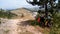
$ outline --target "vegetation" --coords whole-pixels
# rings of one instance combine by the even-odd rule
[[[58,0],[58,7],[60,10],[60,0]]]
[[[58,13],[54,14],[53,18],[54,16],[53,22],[53,26],[51,28],[50,34],[60,34],[60,13]]]
[[[53,24],[50,28],[50,34],[60,34],[60,12],[59,12],[56,10],[60,8],[60,0],[58,0],[58,3],[56,3],[56,7],[54,2],[57,0],[38,0],[40,1],[35,0],[31,1],[33,2],[29,1],[26,0],[26,1],[34,6],[35,5],[42,6],[42,8],[45,8],[45,15],[48,16],[48,12],[50,12],[52,14],[53,20]],[[37,23],[38,22],[34,21],[33,24]],[[46,6],[49,6],[50,4],[50,8]],[[58,4],[58,5],[57,6],[57,4]],[[55,9],[55,10],[54,11],[54,9]],[[37,15],[37,17],[38,17],[38,16]]]
[[[47,24],[49,26],[51,23],[50,22],[52,17],[51,16],[53,16],[53,13],[54,13],[54,9],[57,9],[53,7],[56,7],[57,5],[56,2],[55,1],[57,0],[40,0],[38,1],[38,0],[33,0],[33,1],[30,1],[30,0],[28,1],[28,0],[26,0],[29,4],[32,4],[34,6],[34,5],[42,6],[42,8],[45,8],[45,11],[44,12],[45,15],[44,16],[45,16],[45,20],[43,20],[45,22],[44,25]],[[44,11],[38,10],[39,12],[38,12],[40,14],[40,12],[43,12]],[[48,17],[50,17],[50,19],[48,20]],[[50,12],[51,16],[49,15]],[[49,23],[46,23],[46,22],[49,22]],[[48,7],[50,5],[50,7]],[[56,6],[55,6],[56,3]],[[39,17],[37,16],[37,17]],[[55,3],[54,2],[55,2]],[[48,8],[49,8],[49,9]],[[44,18],[43,19],[44,19]],[[46,18],[47,18],[47,19]],[[50,21],[49,21],[50,20]],[[46,22],[45,21],[46,21]],[[43,24],[43,23],[42,23]],[[49,23],[50,23],[50,24]]]
[[[0,9],[0,17],[3,18],[12,18],[13,16],[17,16],[9,11],[11,10],[6,10]]]

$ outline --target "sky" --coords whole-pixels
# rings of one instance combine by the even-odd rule
[[[25,7],[35,7],[37,6],[32,6],[32,5],[27,3],[26,0],[0,0],[0,8],[5,9],[12,9]]]
[[[0,8],[5,9],[11,9],[24,7],[35,7],[31,5],[26,2],[26,0],[0,0]]]

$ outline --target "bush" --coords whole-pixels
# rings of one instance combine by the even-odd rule
[[[31,25],[39,25],[39,23],[35,20],[31,22]]]
[[[13,16],[17,16],[9,11],[9,10],[5,12],[1,10],[0,13],[0,17],[5,18],[12,18]]]
[[[55,14],[54,13],[53,19],[54,17],[53,22],[53,26],[51,28],[50,34],[60,34],[60,16],[58,16],[59,13]]]

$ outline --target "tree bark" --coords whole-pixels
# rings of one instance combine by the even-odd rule
[[[46,0],[45,3],[45,14],[47,18],[48,12],[47,5],[48,1]]]
[[[51,10],[51,14],[53,14],[53,0],[50,0]]]

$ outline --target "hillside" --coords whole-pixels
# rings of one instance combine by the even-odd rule
[[[22,9],[17,9],[10,12],[12,13],[18,15],[12,18],[13,19],[0,18],[0,34],[43,34],[34,26],[30,25],[30,21],[28,20],[34,20],[35,19],[32,14],[33,13],[25,9],[21,8]],[[23,18],[22,16],[23,13]],[[43,29],[42,28],[42,30],[43,30]]]
[[[10,13],[17,15],[11,18],[12,19],[0,18],[0,34],[44,34],[42,33],[47,34],[49,33],[49,29],[47,28],[43,28],[37,25],[35,26],[31,25],[32,21],[36,20],[35,19],[34,17],[35,17],[37,13],[36,12],[32,12],[24,8],[19,8],[17,9],[9,11],[12,12]]]
[[[16,18],[21,18],[30,19],[34,19],[34,15],[33,12],[30,11],[24,8],[18,8],[20,9],[12,10],[11,13],[18,15],[15,17],[14,18],[18,17]]]

